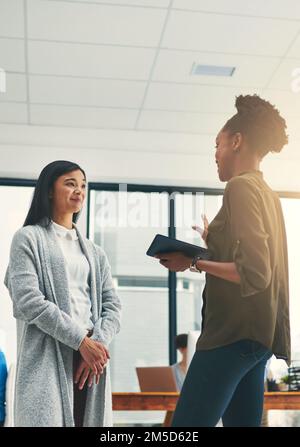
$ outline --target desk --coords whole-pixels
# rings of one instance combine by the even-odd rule
[[[119,393],[112,393],[113,411],[166,411],[167,413],[163,426],[170,426],[170,421],[172,420],[172,416],[175,409],[179,393],[162,392],[152,393]],[[300,392],[265,392],[264,407],[265,410],[300,410]]]

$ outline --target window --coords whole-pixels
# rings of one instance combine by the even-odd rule
[[[286,229],[288,244],[289,268],[290,304],[291,339],[292,343],[292,361],[297,362],[299,367],[300,355],[300,327],[299,323],[300,307],[300,302],[299,298],[300,292],[299,267],[300,262],[300,239],[299,226],[300,198],[281,198],[281,202],[285,220]],[[269,412],[269,426],[300,426],[300,411],[283,411],[275,410]],[[270,370],[275,379],[279,380],[283,376],[287,374],[287,368],[286,363],[282,360],[276,360],[273,356],[270,366]]]
[[[299,266],[300,256],[300,239],[299,226],[300,204],[300,199],[290,198],[282,198],[281,201],[285,220],[288,245],[289,267],[290,302],[291,335],[292,341],[292,360],[296,361],[300,361],[300,327],[299,323],[300,309],[300,302],[299,298],[300,294]]]
[[[140,192],[92,191],[90,195],[90,238],[104,249],[109,259],[117,291],[123,304],[122,319],[122,331],[115,339],[110,346],[112,391],[135,392],[140,391],[135,369],[138,366],[161,366],[169,364],[168,337],[168,272],[154,259],[146,256],[146,252],[156,233],[168,235],[168,195],[163,193]],[[164,417],[164,412],[150,412],[115,412],[114,421],[115,425],[131,424],[151,424],[160,423]]]
[[[205,214],[210,222],[216,215],[222,204],[222,195],[204,195],[203,193],[189,194],[177,194],[175,201],[175,216],[176,238],[190,243],[196,245],[206,246],[200,234],[190,227],[195,224],[203,228],[202,215]],[[185,272],[177,273],[177,333],[187,333],[194,330],[201,330],[202,319],[201,315],[202,305],[202,294],[205,283],[205,273],[199,274],[186,270]]]
[[[116,190],[119,185],[90,185],[89,237],[103,248],[108,256],[115,285],[123,305],[122,320],[122,330],[110,346],[112,388],[114,392],[133,392],[140,391],[135,370],[136,366],[158,366],[167,365],[176,361],[176,352],[173,338],[170,340],[170,332],[178,326],[174,334],[200,328],[201,324],[202,292],[205,278],[204,274],[198,275],[188,272],[177,275],[177,314],[173,300],[176,295],[175,285],[167,271],[155,260],[146,256],[147,250],[156,233],[175,236],[190,243],[200,244],[202,238],[189,227],[194,223],[201,224],[201,213],[205,213],[211,221],[221,205],[222,198],[220,194],[207,196],[195,190],[194,194],[174,191],[170,188],[162,188],[159,192],[153,191],[148,187],[130,191],[136,187],[128,185],[128,191]],[[114,421],[116,425],[150,425],[161,424],[164,418],[165,412],[115,412]]]
[[[200,223],[201,213],[205,212],[210,220],[214,217],[221,203],[222,196],[204,195],[195,190],[192,200],[183,188],[178,192],[171,188],[148,187],[128,185],[125,192],[117,185],[95,185],[90,185],[89,237],[104,249],[111,265],[115,285],[123,305],[122,330],[110,346],[112,387],[113,391],[129,392],[140,391],[135,370],[136,366],[158,366],[167,365],[176,361],[176,350],[170,335],[200,327],[201,323],[202,290],[204,282],[204,274],[198,276],[189,272],[177,275],[177,321],[175,317],[174,306],[176,293],[175,285],[168,272],[155,260],[146,256],[147,250],[156,233],[175,236],[189,242],[200,243],[200,235],[189,228],[195,222]],[[115,412],[114,419],[116,425],[136,424],[151,425],[163,422],[164,412]],[[189,214],[196,211],[196,215]]]
[[[0,272],[0,291],[1,301],[0,324],[0,345],[5,353],[8,365],[16,359],[16,332],[15,321],[12,314],[12,308],[11,301],[6,288],[3,283],[4,278],[9,259],[9,253],[12,238],[14,234],[23,224],[28,211],[33,191],[33,187],[27,186],[8,186],[0,184],[1,210],[2,215],[1,224],[0,253],[1,253]]]

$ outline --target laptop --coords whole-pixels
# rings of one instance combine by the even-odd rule
[[[175,377],[173,369],[171,366],[159,366],[155,367],[136,367],[136,370],[140,387],[141,392],[176,392],[178,391]]]

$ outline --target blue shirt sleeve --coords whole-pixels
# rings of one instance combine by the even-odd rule
[[[1,350],[0,353],[0,422],[3,422],[5,419],[5,396],[6,390],[7,370],[7,366],[5,357],[3,352]]]

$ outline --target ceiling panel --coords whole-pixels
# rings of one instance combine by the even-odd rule
[[[30,38],[44,39],[60,41],[67,41],[97,43],[126,45],[155,46],[158,44],[166,13],[166,10],[104,5],[91,3],[87,4],[76,2],[59,2],[36,0],[28,0],[28,34]]]
[[[296,144],[300,139],[300,74],[298,85],[299,92],[292,91],[292,71],[300,65],[300,0],[274,0],[243,2],[239,0],[89,0],[0,0],[0,67],[7,71],[7,93],[0,93],[0,121],[8,123],[7,128],[15,128],[11,123],[27,124],[27,111],[29,105],[32,127],[23,126],[36,137],[35,144],[65,135],[66,144],[77,144],[77,136],[81,135],[84,145],[88,136],[91,147],[99,147],[99,140],[103,146],[118,149],[193,154],[214,152],[214,136],[226,120],[236,112],[234,105],[236,95],[257,93],[274,103],[286,119],[291,142],[283,157],[299,157]],[[205,76],[190,76],[193,63],[199,64],[236,67],[233,77]],[[24,31],[24,13],[28,10],[28,63],[30,90],[27,98]],[[158,48],[169,7],[173,6],[162,42],[162,48]],[[133,131],[146,90],[147,96],[140,116],[138,132]],[[18,136],[20,144],[25,133]],[[52,125],[60,128],[53,132]],[[129,130],[118,133],[119,128]],[[105,132],[99,129],[113,129]],[[152,64],[156,61],[153,73]]]
[[[162,44],[163,47],[181,49],[218,52],[233,53],[243,53],[257,55],[282,56],[286,51],[293,38],[296,36],[300,28],[299,22],[243,17],[238,17],[214,14],[204,14],[196,12],[172,11],[168,23]]]
[[[140,132],[124,131],[120,134],[114,130],[88,129],[79,128],[73,131],[62,127],[57,131],[54,132],[52,127],[44,126],[29,126],[24,128],[22,133],[20,127],[14,129],[13,126],[5,126],[0,124],[0,130],[1,142],[11,143],[15,142],[19,146],[23,144],[37,146],[41,145],[43,146],[50,145],[54,147],[61,147],[70,148],[74,147],[83,148],[90,148],[119,149],[123,151],[133,151],[137,152],[144,151],[187,153],[204,153],[207,149],[211,154],[211,148],[214,147],[214,137],[205,135],[197,134],[162,132]]]
[[[119,5],[141,6],[148,7],[154,7],[167,8],[170,2],[170,0],[71,0],[75,2],[88,3],[100,3],[98,4],[104,3],[114,5],[114,4]],[[53,1],[57,1],[55,0],[50,0]]]
[[[14,39],[10,39],[0,38],[0,67],[6,71],[14,71],[23,72],[25,71],[24,42],[23,40]]]
[[[88,77],[100,77],[126,79],[147,79],[155,56],[155,50],[151,49],[132,48],[91,45],[84,45],[48,42],[31,41],[28,46],[29,56],[29,69],[31,73],[64,75]]]
[[[300,35],[299,35],[291,47],[286,55],[287,58],[296,58],[300,59]],[[299,3],[300,5],[300,2]]]
[[[163,84],[152,84],[149,89],[145,105],[145,109],[161,109],[175,111],[184,111],[208,113],[220,113],[231,114],[235,113],[234,103],[236,95],[243,94],[251,94],[255,93],[259,94],[259,90],[255,89],[239,87],[238,88],[214,86]]]
[[[295,82],[298,84],[298,88],[300,89],[300,59],[284,59],[280,65],[272,78],[271,82],[269,83],[268,87],[272,89],[277,89],[292,90],[293,86],[292,84]]]
[[[273,105],[274,103],[284,118],[291,116],[300,117],[300,93],[295,93],[291,90],[282,91],[273,89],[266,89],[263,93],[263,97],[267,100],[269,100]],[[299,129],[299,136],[300,134],[300,127]],[[289,124],[288,121],[287,119],[287,124]]]
[[[0,102],[0,122],[3,123],[19,123],[17,124],[23,123],[27,123],[27,105],[25,104],[4,102]]]
[[[32,124],[50,125],[79,127],[96,128],[108,128],[129,129],[133,129],[134,127],[137,115],[137,111],[126,110],[104,109],[82,107],[82,108],[58,106],[51,106],[31,105],[31,120]]]
[[[204,11],[228,14],[250,15],[260,17],[271,17],[296,19],[300,19],[300,4],[299,0],[263,0],[265,1],[257,0],[246,1],[236,0],[174,0],[173,4],[173,8],[187,9]]]
[[[229,86],[233,85],[262,87],[266,85],[272,74],[281,59],[279,58],[235,55],[216,53],[186,52],[161,50],[157,60],[152,80],[163,81],[208,84],[213,84]],[[191,71],[193,64],[210,65],[216,66],[235,67],[234,75],[230,77],[220,76],[195,76],[191,75]]]
[[[141,115],[139,123],[139,129],[158,130],[176,132],[199,133],[216,135],[228,118],[228,115],[216,114],[194,113],[189,113],[149,111],[144,111]]]
[[[0,93],[0,101],[14,101],[25,102],[27,99],[26,75],[21,74],[6,73],[6,93]]]
[[[110,80],[84,79],[51,77],[47,76],[30,76],[30,90],[31,102],[37,103],[92,106],[109,107],[128,107],[139,108],[144,94],[145,86],[145,82],[116,81]]]
[[[285,120],[286,118],[287,128],[287,132],[289,136],[289,141],[293,149],[297,140],[297,155],[299,159],[300,157],[298,141],[300,140],[299,125],[300,118],[300,114],[297,116],[290,116],[286,114],[284,116]],[[289,147],[287,151],[285,151],[287,156],[292,155],[290,152]],[[294,149],[293,150],[293,156],[295,156],[295,149]]]
[[[0,0],[0,37],[24,37],[24,6],[23,0]]]

